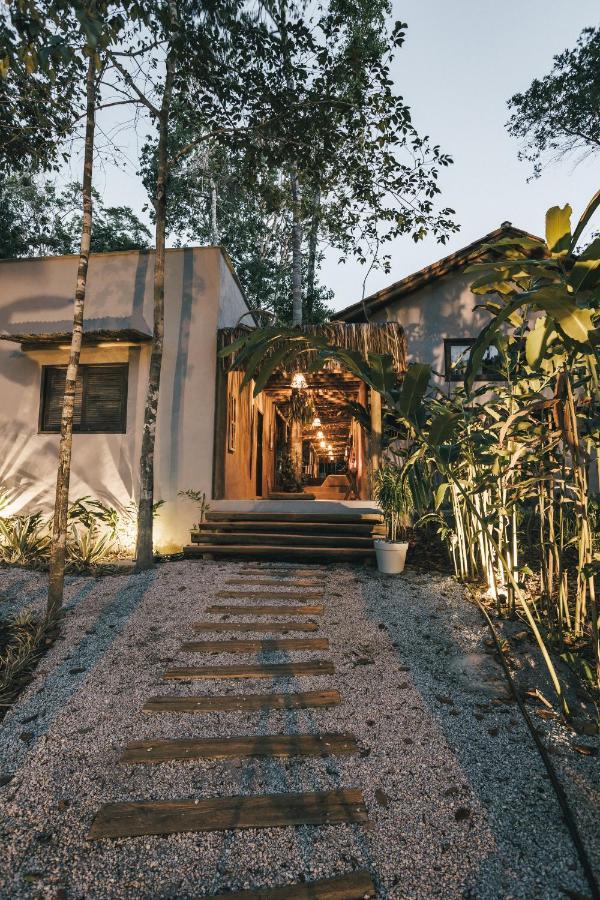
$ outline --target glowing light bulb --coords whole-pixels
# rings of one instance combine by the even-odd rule
[[[324,439],[324,434],[322,430],[318,430],[316,434],[316,438],[321,441],[325,440]]]
[[[326,449],[326,444],[324,440],[321,440],[319,444],[319,445],[322,449]]]
[[[317,416],[313,419],[312,423],[312,427],[314,428],[318,428],[321,426],[321,422],[320,418]]]
[[[304,374],[298,372],[293,375],[291,382],[291,386],[293,389],[302,390],[307,387],[307,383]]]

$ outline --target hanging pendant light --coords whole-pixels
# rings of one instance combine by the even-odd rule
[[[325,449],[326,449],[326,442],[323,440],[321,440],[319,444],[320,448]]]
[[[290,384],[292,389],[300,390],[304,390],[307,386],[307,382],[304,374],[300,372],[296,372],[292,377]]]
[[[321,424],[321,419],[317,416],[313,419],[312,423],[312,427],[315,428],[320,428]]]
[[[317,441],[318,440],[323,441],[324,439],[324,432],[320,429],[319,429],[316,434]]]

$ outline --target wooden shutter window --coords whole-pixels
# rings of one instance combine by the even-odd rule
[[[99,364],[97,365],[80,365],[76,385],[73,424],[73,431],[79,433],[126,433],[128,364]],[[66,372],[66,366],[43,366],[40,431],[56,433],[60,431],[60,427]]]

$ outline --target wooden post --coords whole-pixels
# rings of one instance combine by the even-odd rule
[[[370,388],[370,407],[371,425],[370,448],[370,460],[372,473],[375,473],[379,468],[381,464],[382,442],[382,414],[381,395],[376,391]]]
[[[292,465],[297,479],[300,481],[302,474],[302,427],[301,423],[295,421],[291,423],[290,442],[290,452]]]

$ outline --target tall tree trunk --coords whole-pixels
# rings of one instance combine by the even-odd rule
[[[86,115],[84,161],[82,187],[82,223],[80,251],[73,311],[73,323],[70,352],[66,375],[62,412],[51,553],[50,557],[47,608],[47,617],[51,620],[57,616],[63,604],[69,491],[71,466],[74,403],[82,340],[87,277],[91,240],[92,218],[92,188],[96,95],[95,55],[91,54],[88,62],[86,80]]]
[[[303,234],[301,210],[301,202],[300,185],[297,173],[294,169],[291,174],[291,187],[293,218],[292,231],[292,325],[297,326],[302,325],[303,317],[302,276],[302,244]]]
[[[315,287],[316,270],[318,239],[320,214],[320,188],[316,187],[308,239],[307,277],[306,290],[306,313],[305,318],[308,324],[313,323],[314,313]]]
[[[211,244],[217,246],[220,241],[217,218],[217,187],[214,178],[210,178],[211,204]]]
[[[153,332],[140,461],[140,476],[136,550],[136,570],[141,571],[153,565],[153,513],[154,491],[154,463],[156,428],[163,350],[164,324],[165,247],[166,225],[168,165],[168,137],[169,117],[173,86],[175,59],[171,51],[167,58],[164,90],[158,120],[159,134],[157,160],[157,177],[154,202],[155,212],[154,316]]]

